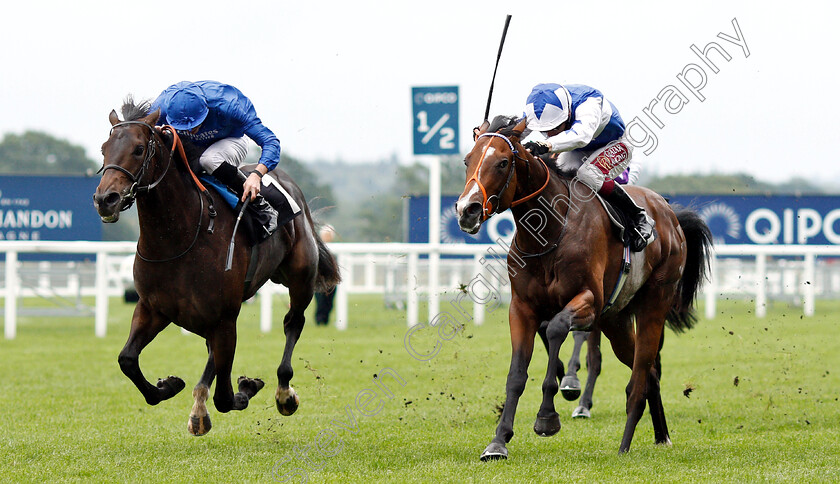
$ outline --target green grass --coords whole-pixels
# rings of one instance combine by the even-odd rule
[[[191,437],[185,429],[192,401],[190,390],[202,371],[206,356],[203,340],[170,327],[141,354],[141,366],[150,381],[173,373],[185,379],[188,389],[170,400],[151,408],[120,371],[116,359],[126,337],[132,306],[113,300],[107,338],[94,338],[92,318],[21,319],[16,341],[0,341],[0,481],[267,482],[305,468],[311,482],[675,482],[840,481],[840,364],[836,318],[840,303],[818,301],[816,318],[800,318],[801,309],[776,304],[765,319],[755,319],[747,302],[722,302],[718,317],[679,337],[668,331],[663,356],[662,391],[673,447],[655,447],[649,416],[640,421],[629,455],[616,455],[624,423],[624,390],[630,371],[619,364],[604,341],[604,366],[596,392],[592,420],[582,421],[569,418],[575,403],[556,398],[564,428],[554,438],[540,438],[531,429],[541,396],[546,357],[540,344],[532,362],[528,386],[521,399],[508,461],[481,463],[478,457],[495,432],[496,405],[502,402],[510,352],[505,307],[493,312],[481,328],[468,324],[462,333],[441,344],[438,355],[426,363],[410,357],[404,347],[404,312],[385,309],[379,297],[362,296],[351,299],[349,331],[307,325],[295,354],[295,387],[301,398],[301,408],[292,417],[280,417],[273,404],[273,391],[284,339],[278,328],[268,335],[258,332],[258,304],[243,308],[234,373],[264,378],[268,384],[245,411],[220,414],[210,405],[213,430],[202,438]],[[383,376],[393,394],[374,416],[362,416],[355,399],[367,389],[382,392],[372,378],[389,367],[405,379],[404,387]],[[318,433],[334,429],[333,456],[315,458]],[[412,341],[417,351],[429,351],[435,342],[425,330]],[[348,404],[355,415],[356,434],[337,427],[331,421],[346,421]],[[282,312],[275,307],[275,328],[281,327]],[[687,386],[695,388],[688,398],[683,394]],[[568,343],[562,353],[565,361],[570,350]]]

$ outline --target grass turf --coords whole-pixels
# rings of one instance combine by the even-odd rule
[[[301,407],[293,417],[280,417],[273,403],[275,373],[283,348],[282,313],[275,306],[275,328],[269,335],[258,332],[258,304],[243,307],[233,374],[264,378],[266,385],[245,411],[220,414],[208,403],[214,429],[202,438],[191,437],[185,428],[192,403],[191,391],[207,359],[203,340],[170,326],[141,354],[141,367],[149,380],[174,374],[187,381],[187,390],[151,408],[119,369],[116,359],[127,334],[132,305],[112,301],[107,338],[94,338],[91,318],[20,318],[17,339],[0,343],[0,481],[259,482],[307,477],[312,482],[558,482],[612,482],[840,481],[840,370],[836,330],[839,302],[818,301],[816,317],[802,318],[800,309],[777,303],[763,320],[754,317],[747,302],[722,301],[716,320],[702,320],[694,330],[679,336],[667,331],[664,350],[662,391],[673,447],[654,446],[649,416],[640,421],[629,455],[616,455],[624,424],[624,390],[630,371],[618,363],[604,339],[604,363],[590,420],[571,420],[570,414],[576,403],[555,399],[564,428],[555,437],[541,438],[531,430],[540,401],[546,356],[539,343],[531,365],[528,386],[520,402],[508,461],[481,463],[477,458],[493,436],[511,353],[505,307],[492,312],[483,326],[468,325],[450,340],[439,339],[427,329],[413,333],[412,348],[426,354],[439,343],[437,355],[425,362],[411,357],[404,346],[404,312],[384,308],[380,296],[358,296],[351,299],[351,327],[345,332],[312,324],[312,311],[293,360],[296,373],[293,384],[301,398]],[[567,361],[571,339],[560,354]]]

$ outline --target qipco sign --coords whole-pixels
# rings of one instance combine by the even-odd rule
[[[712,231],[716,243],[772,245],[840,245],[840,196],[715,196],[703,195],[701,196],[676,196],[670,198],[670,202],[695,208]]]

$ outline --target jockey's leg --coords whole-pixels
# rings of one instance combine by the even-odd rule
[[[248,176],[238,168],[247,153],[247,144],[244,138],[225,138],[211,145],[200,157],[199,162],[203,169],[229,188],[241,198],[244,192],[244,183]],[[256,198],[250,202],[250,207],[258,223],[263,227],[264,237],[271,235],[277,228],[277,213],[259,193]]]
[[[301,213],[301,209],[293,199],[285,191],[274,177],[266,175],[262,180],[260,193],[277,212],[278,216],[277,221],[278,226],[281,227],[294,218],[297,214]]]
[[[631,248],[635,253],[642,250],[652,241],[653,227],[653,222],[647,215],[643,207],[638,206],[621,186],[612,179],[621,174],[627,167],[632,156],[631,144],[617,140],[592,153],[585,164],[578,171],[577,178],[601,195],[618,209],[627,214],[633,226],[628,228],[632,234]]]
[[[609,194],[604,197],[615,206],[630,216],[633,226],[630,230],[632,231],[631,250],[637,252],[642,250],[652,241],[653,226],[644,209],[637,205],[621,185],[617,184],[610,180],[613,184],[613,188]]]

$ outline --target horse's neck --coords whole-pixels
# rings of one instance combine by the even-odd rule
[[[517,200],[540,191],[537,195],[512,209],[516,226],[516,244],[519,249],[528,253],[540,253],[549,249],[560,240],[569,217],[580,211],[580,201],[576,201],[574,196],[570,196],[570,185],[568,181],[547,173],[548,167],[534,158],[525,166],[516,173],[518,181],[516,194]],[[540,190],[546,181],[546,176],[550,177],[548,183],[541,192]]]
[[[168,151],[161,154],[151,179],[155,180],[169,167],[159,184],[147,192],[140,193],[137,197],[137,206],[140,229],[140,243],[149,244],[159,244],[165,241],[177,241],[183,238],[193,237],[190,231],[198,212],[196,206],[199,202],[194,191],[187,183],[175,163],[183,163],[177,157],[172,159],[169,166]]]

